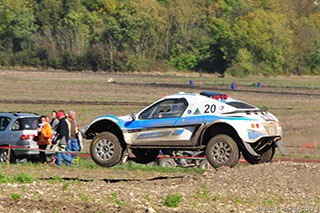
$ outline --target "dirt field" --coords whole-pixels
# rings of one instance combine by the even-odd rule
[[[244,212],[269,211],[279,210],[285,212],[293,212],[299,208],[301,213],[303,207],[320,208],[320,163],[311,163],[275,162],[274,163],[254,166],[240,165],[233,169],[225,168],[210,170],[203,174],[165,173],[134,171],[123,171],[112,169],[80,169],[75,166],[58,168],[50,166],[28,167],[14,164],[10,171],[14,173],[25,172],[37,178],[38,182],[30,184],[0,184],[0,212],[85,212],[143,212],[147,209],[162,212]],[[261,79],[222,79],[216,76],[191,74],[185,77],[180,74],[116,74],[85,72],[74,73],[66,72],[11,71],[0,70],[0,111],[30,111],[45,114],[61,109],[78,111],[78,124],[83,127],[94,118],[103,114],[122,115],[140,111],[146,103],[151,103],[163,96],[181,91],[187,92],[214,91],[226,93],[230,96],[260,107],[266,107],[280,119],[283,127],[284,139],[291,157],[319,158],[320,154],[319,117],[320,119],[320,78],[286,77]],[[171,208],[164,205],[164,200],[168,194],[182,194],[182,199],[177,208]],[[48,179],[56,176],[65,178],[64,182],[52,184]],[[135,105],[108,105],[114,101],[139,103]],[[18,200],[12,200],[10,193],[19,193],[22,197]],[[230,91],[230,82],[238,83],[238,90]],[[260,80],[265,87],[258,88],[253,85]],[[192,87],[188,86],[190,79],[195,79],[196,86]],[[88,101],[84,104],[71,104],[76,101]],[[5,165],[2,165],[0,172],[5,175]],[[107,83],[111,76],[115,83]],[[41,101],[36,104],[30,104],[30,101]],[[17,100],[26,102],[12,104]],[[98,106],[97,103],[106,103]],[[271,209],[278,207],[283,209]]]

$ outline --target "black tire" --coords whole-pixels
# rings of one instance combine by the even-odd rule
[[[275,151],[275,146],[270,146],[259,156],[254,156],[249,153],[250,152],[244,151],[243,150],[242,154],[246,161],[251,164],[257,164],[271,162],[272,159],[274,155]]]
[[[211,138],[207,145],[206,150],[206,155],[209,162],[214,168],[216,168],[224,166],[233,167],[238,163],[239,155],[239,150],[237,145],[235,141],[230,137],[226,135],[222,134],[215,136]]]
[[[210,166],[209,162],[207,161],[209,160],[201,160],[198,167],[201,169],[208,169],[208,163],[209,165]]]
[[[1,149],[0,152],[0,162],[7,162],[8,160],[8,155],[9,149]],[[16,159],[14,151],[11,148],[10,153],[10,163],[16,163]]]
[[[159,166],[164,167],[175,168],[177,165],[174,159],[170,158],[161,158],[159,161]]]
[[[132,149],[133,154],[137,157],[133,158],[131,158],[134,162],[142,164],[147,164],[151,162],[156,160],[156,159],[159,154],[159,150],[153,149]]]
[[[119,163],[122,157],[123,151],[123,149],[117,137],[113,134],[109,132],[103,132],[93,138],[93,139],[90,146],[90,151],[91,157],[94,161],[97,164],[103,167],[111,167]]]

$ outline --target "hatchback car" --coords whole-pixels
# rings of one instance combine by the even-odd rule
[[[40,116],[36,114],[32,113],[27,113],[15,112],[11,113],[10,112],[6,113],[0,113],[0,162],[6,162],[8,159],[8,145],[22,147],[18,149],[13,148],[10,152],[10,161],[14,162],[18,159],[26,158],[30,160],[38,159],[39,151],[30,149],[38,149],[38,145],[33,139],[37,133],[37,129]],[[22,148],[26,148],[25,150]]]

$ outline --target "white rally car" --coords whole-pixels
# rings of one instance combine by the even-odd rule
[[[276,146],[282,154],[286,155],[286,150],[282,140],[282,131],[280,123],[276,117],[267,111],[229,97],[225,94],[213,92],[203,92],[199,93],[180,93],[164,97],[144,109],[138,113],[120,117],[106,115],[96,118],[82,130],[83,137],[92,140],[90,151],[92,159],[100,166],[109,167],[116,165],[121,159],[126,149],[133,161],[140,163],[148,163],[155,160],[161,150],[201,150],[213,167],[227,166],[232,167],[237,164],[241,152],[243,156],[249,163],[254,164],[272,161]]]

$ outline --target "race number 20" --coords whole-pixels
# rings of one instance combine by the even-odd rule
[[[216,107],[213,103],[212,105],[206,104],[205,107],[206,108],[204,112],[205,113],[214,113],[216,111]]]

